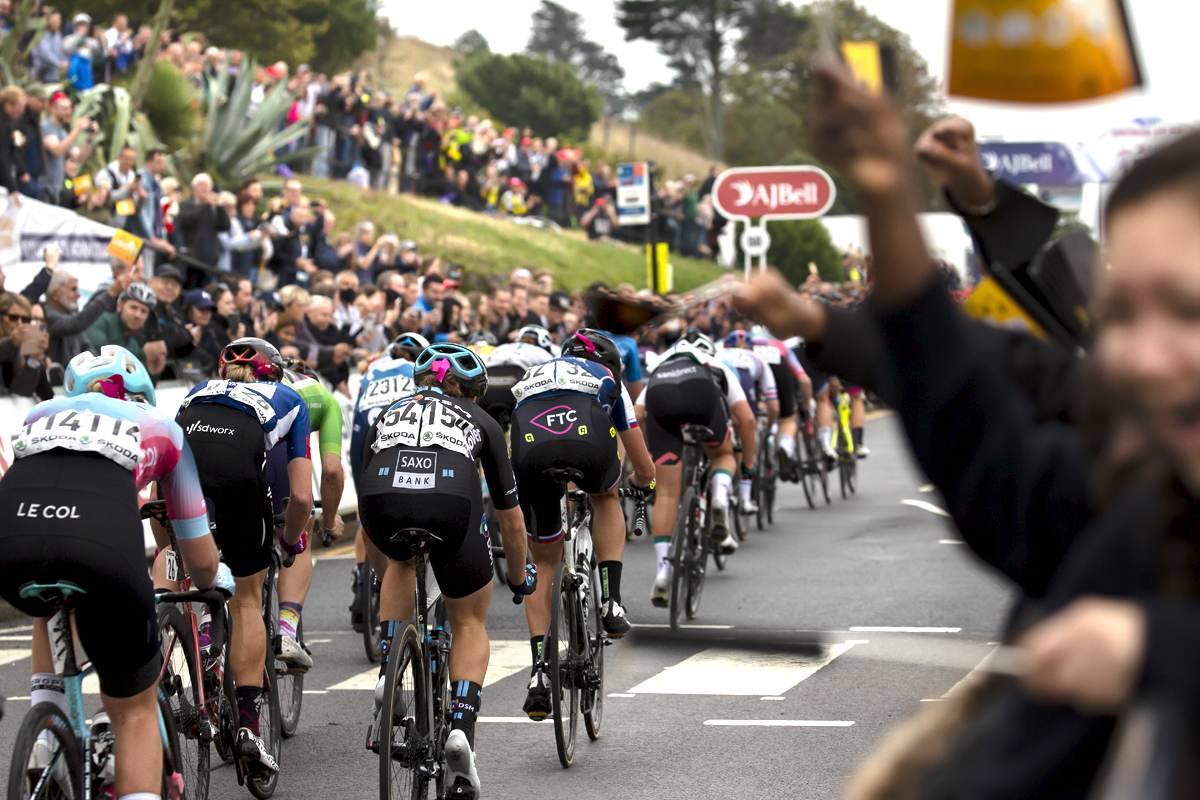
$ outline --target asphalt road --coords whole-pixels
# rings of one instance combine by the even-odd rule
[[[782,484],[774,526],[752,536],[722,574],[710,569],[694,636],[686,645],[662,641],[662,627],[645,627],[636,641],[617,642],[606,654],[605,716],[601,740],[589,744],[581,728],[575,766],[564,771],[556,759],[552,723],[532,724],[520,714],[530,661],[524,614],[498,586],[488,623],[493,649],[476,744],[485,797],[647,798],[837,798],[852,770],[893,726],[944,695],[991,651],[1011,595],[1002,583],[982,568],[959,543],[911,460],[894,417],[868,423],[869,459],[860,463],[859,494],[810,511],[798,486]],[[284,744],[279,798],[368,798],[378,796],[378,759],[363,749],[376,675],[348,621],[352,555],[320,556],[303,617],[316,665],[308,676],[299,732]],[[0,751],[8,755],[21,716],[28,708],[28,627],[9,622],[0,631],[0,690],[9,699],[0,728]],[[647,599],[654,568],[651,542],[638,539],[627,547],[622,592],[630,618],[638,625],[665,627],[666,611],[653,608]],[[820,631],[826,644],[820,656],[723,648],[722,639],[751,637],[759,630],[803,640]],[[214,772],[211,798],[245,798],[230,767]]]

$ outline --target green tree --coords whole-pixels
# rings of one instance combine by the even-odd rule
[[[310,62],[314,71],[331,74],[347,69],[364,53],[376,49],[378,32],[374,0],[329,0],[325,2],[309,2],[301,17],[308,25],[324,26],[324,31],[313,36],[314,55]]]
[[[769,221],[768,228],[771,238],[771,245],[767,257],[769,263],[777,268],[792,283],[799,286],[809,275],[808,263],[815,263],[823,280],[837,282],[844,280],[841,270],[841,258],[826,228],[817,220]]]
[[[452,46],[457,51],[467,55],[481,51],[485,53],[490,52],[490,47],[486,38],[476,29],[472,28],[461,35],[456,39]]]
[[[536,137],[570,133],[574,138],[582,138],[599,116],[601,99],[596,88],[584,85],[570,65],[518,54],[502,55],[481,52],[456,61],[456,77],[459,88],[494,117],[520,127],[529,126]]]
[[[616,56],[606,51],[603,47],[587,38],[584,31],[582,15],[566,8],[552,0],[542,0],[540,7],[533,12],[531,34],[525,51],[530,55],[572,65],[581,81],[597,86],[611,110],[622,105],[622,83],[626,74]]]
[[[805,165],[819,167],[829,174],[834,181],[836,196],[834,203],[827,213],[831,215],[857,214],[857,201],[852,184],[837,172],[808,153],[796,151],[783,158],[777,163],[781,165]]]

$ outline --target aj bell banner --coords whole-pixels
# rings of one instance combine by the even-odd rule
[[[110,256],[106,251],[116,229],[92,221],[69,210],[22,197],[18,206],[9,197],[1,197],[0,203],[0,260],[5,276],[5,290],[19,292],[44,265],[43,254],[48,246],[53,245],[61,252],[59,267],[68,270],[79,279],[81,292],[89,296],[101,280],[111,275]]]

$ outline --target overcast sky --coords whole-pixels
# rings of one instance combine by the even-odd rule
[[[1168,122],[1194,122],[1200,119],[1200,38],[1200,5],[1182,0],[1127,0],[1140,53],[1147,88],[1108,100],[1054,107],[1035,107],[979,102],[951,101],[951,109],[973,120],[983,136],[1002,136],[1011,141],[1036,140],[1091,141],[1106,130],[1134,118],[1158,117]],[[401,34],[415,35],[436,44],[449,45],[464,31],[475,26],[485,35],[494,51],[507,53],[523,49],[530,34],[530,17],[540,0],[463,0],[449,7],[443,3],[417,3],[412,0],[383,0],[383,7]],[[558,0],[563,5],[583,14],[588,36],[616,54],[627,72],[626,86],[633,91],[653,82],[670,80],[672,74],[652,43],[626,42],[616,22],[613,0]],[[916,49],[924,56],[934,76],[944,77],[951,0],[858,0],[866,8],[892,26],[910,35]]]

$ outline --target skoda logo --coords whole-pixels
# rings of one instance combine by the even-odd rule
[[[565,377],[560,377],[557,379],[559,384],[564,384],[567,382],[566,381]]]
[[[81,443],[86,445],[91,443],[92,440],[90,436],[85,435],[80,437]]]
[[[24,450],[26,446],[26,441],[22,439],[23,440],[17,440],[14,444],[14,449],[19,450]]]
[[[423,435],[423,439],[427,441],[431,440],[433,437],[433,433],[429,431],[425,431]]]

